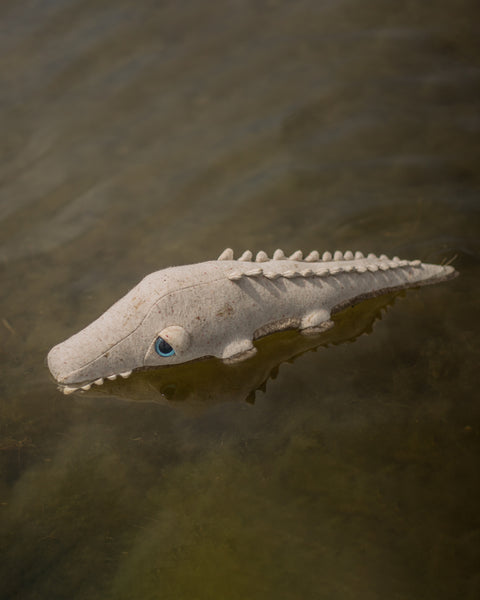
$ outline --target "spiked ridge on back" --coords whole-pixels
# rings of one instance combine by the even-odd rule
[[[265,251],[259,251],[255,258],[255,262],[264,263],[263,267],[246,270],[238,270],[234,268],[226,275],[230,280],[237,281],[245,277],[258,277],[263,275],[268,279],[275,279],[282,277],[289,279],[296,277],[324,277],[330,275],[337,275],[341,273],[373,273],[401,268],[422,268],[422,263],[419,259],[411,260],[401,260],[396,256],[391,259],[383,253],[378,257],[374,253],[369,253],[366,258],[362,252],[358,251],[354,253],[350,251],[343,252],[336,250],[333,254],[327,251],[323,253],[321,259],[318,251],[312,251],[304,259],[302,251],[298,250],[287,257],[282,249],[276,249],[271,259]],[[221,254],[217,260],[222,261],[234,261],[234,254],[232,248],[227,248]],[[301,263],[303,262],[322,265],[321,269],[302,269],[299,265],[287,266],[291,263]],[[253,261],[253,253],[247,249],[235,262],[249,262]],[[276,263],[282,261],[280,265],[267,265],[267,263]]]

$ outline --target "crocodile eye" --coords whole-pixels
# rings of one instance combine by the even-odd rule
[[[175,352],[171,345],[166,342],[162,337],[158,337],[155,342],[155,350],[160,356],[164,357],[168,357],[173,356]]]

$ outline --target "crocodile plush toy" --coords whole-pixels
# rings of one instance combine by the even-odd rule
[[[285,329],[297,329],[306,334],[318,333],[332,327],[331,315],[362,300],[396,290],[436,283],[455,277],[457,273],[453,267],[436,265],[369,254],[365,257],[361,252],[325,252],[321,258],[315,250],[304,258],[300,250],[287,257],[280,249],[270,258],[261,250],[254,259],[250,251],[246,251],[235,261],[232,249],[226,249],[217,260],[191,265],[167,268],[149,275],[89,326],[53,348],[48,355],[49,370],[66,394],[78,389],[87,390],[94,384],[100,385],[107,379],[129,376],[133,370],[176,364],[212,356],[229,362],[245,360],[256,352],[253,341],[268,334]]]

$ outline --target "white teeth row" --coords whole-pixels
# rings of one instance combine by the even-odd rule
[[[330,252],[324,252],[321,257],[318,251],[312,251],[304,258],[301,250],[298,250],[289,256],[286,256],[282,249],[277,249],[273,254],[272,259],[269,258],[266,252],[262,250],[257,253],[254,260],[253,254],[250,250],[246,250],[237,260],[241,262],[250,262],[254,261],[260,263],[266,262],[270,260],[286,260],[312,262],[322,262],[359,260],[365,258],[364,254],[359,251],[354,252],[350,251],[343,252],[336,250],[333,254]],[[223,261],[231,261],[235,260],[233,250],[227,247],[216,260]],[[374,259],[389,260],[385,254],[378,257],[374,254],[370,253],[367,257],[369,259]],[[399,260],[396,256],[393,260]]]
[[[87,391],[91,389],[92,385],[102,385],[105,379],[103,378],[99,378],[91,382],[78,387],[70,386],[62,386],[61,389],[66,396],[76,391],[82,390]],[[124,378],[128,378],[132,374],[132,370],[116,374],[110,375],[105,378],[111,381],[116,379],[118,375]]]
[[[316,271],[309,269],[296,270],[290,269],[280,272],[273,272],[257,268],[251,269],[244,272],[235,270],[232,271],[226,275],[230,280],[235,281],[242,279],[244,277],[257,277],[262,276],[272,280],[280,278],[285,278],[289,279],[299,277],[324,277],[341,273],[359,273],[383,271],[405,267],[420,267],[422,264],[420,260],[409,261],[407,260],[401,260],[396,257],[391,260],[385,256],[382,262],[369,263],[365,262],[357,264],[353,264],[337,265],[323,268]]]

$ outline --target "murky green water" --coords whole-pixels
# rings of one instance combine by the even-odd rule
[[[20,3],[6,0],[0,4],[0,367],[0,599],[221,600],[226,599],[474,599],[480,596],[480,411],[478,379],[480,219],[479,214],[480,67],[477,6],[475,2],[285,1],[184,1],[42,0]],[[163,267],[215,258],[228,245],[236,250],[357,249],[432,261],[455,258],[461,277],[451,282],[368,303],[337,317],[337,327],[314,343],[290,332],[262,340],[256,358],[229,369],[214,361],[137,375],[81,395],[62,396],[51,382],[44,361],[49,348],[86,325],[148,273]]]

